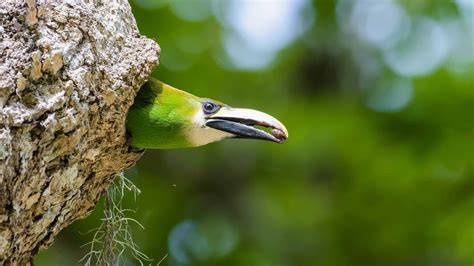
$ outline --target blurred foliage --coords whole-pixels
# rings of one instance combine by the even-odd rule
[[[135,203],[132,197],[123,203],[136,211],[132,216],[147,229],[134,228],[135,240],[155,264],[167,255],[161,265],[470,265],[474,262],[474,59],[474,0],[449,1],[303,1],[239,1],[134,0],[132,6],[141,33],[157,40],[162,49],[160,65],[153,76],[195,94],[217,99],[235,106],[252,107],[269,113],[281,119],[290,131],[290,139],[282,145],[260,142],[230,140],[195,149],[149,151],[126,175],[143,191]],[[91,240],[91,235],[80,234],[97,226],[103,214],[100,203],[92,215],[64,230],[53,246],[36,257],[36,265],[72,265],[87,251],[78,247]],[[137,264],[131,260],[123,260],[126,265]]]

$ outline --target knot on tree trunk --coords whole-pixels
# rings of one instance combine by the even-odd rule
[[[154,41],[140,36],[128,2],[124,0],[114,1],[17,1],[7,0],[0,2],[0,264],[27,264],[40,248],[47,247],[61,230],[76,219],[85,217],[90,213],[115,174],[132,165],[141,156],[141,152],[133,152],[127,144],[125,125],[126,115],[136,93],[157,63],[160,48]]]

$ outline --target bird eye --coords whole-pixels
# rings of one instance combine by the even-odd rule
[[[211,102],[204,102],[203,105],[203,109],[204,113],[209,114],[215,113],[217,110],[218,112],[219,106]]]

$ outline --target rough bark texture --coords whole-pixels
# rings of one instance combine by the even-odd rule
[[[151,40],[140,36],[128,2],[124,0],[82,1],[64,1],[32,0],[22,1],[0,0],[0,9],[0,264],[28,264],[39,249],[49,246],[57,234],[74,220],[86,217],[93,209],[97,201],[109,184],[114,174],[130,166],[140,157],[141,153],[131,151],[126,141],[125,123],[126,115],[136,93],[157,63],[160,47]]]

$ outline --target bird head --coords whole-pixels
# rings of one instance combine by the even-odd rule
[[[264,140],[281,143],[288,137],[288,131],[282,123],[272,116],[256,110],[231,107],[221,102],[206,98],[201,98],[177,89],[153,79],[147,82],[140,90],[129,112],[127,119],[127,129],[131,136],[131,146],[138,148],[174,148],[195,147],[229,138],[239,138]]]

